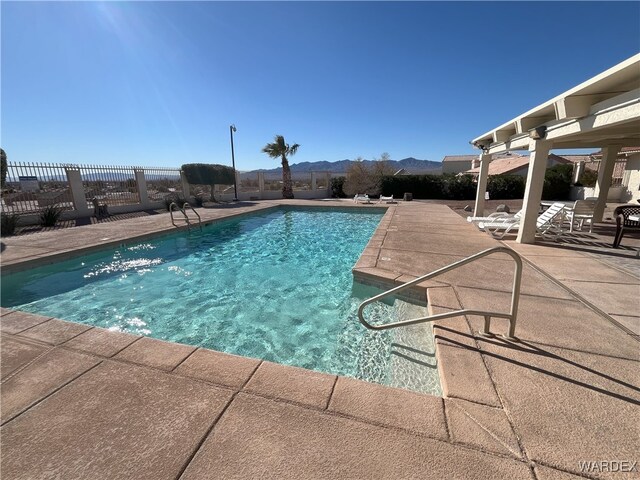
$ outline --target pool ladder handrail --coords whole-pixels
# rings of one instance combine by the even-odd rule
[[[187,214],[185,209],[189,208],[193,211],[196,216],[198,220],[198,225],[201,231],[202,230],[201,219],[200,215],[197,212],[188,202],[184,202],[182,209],[177,203],[173,202],[169,205],[169,210],[171,217],[172,224],[177,228],[180,228],[175,222],[173,214],[174,206],[182,213],[185,219],[189,232],[191,228],[191,220]]]
[[[505,318],[509,320],[509,328],[507,334],[502,337],[516,342],[515,331],[520,292],[523,263],[519,254],[506,247],[493,247],[468,257],[394,288],[368,299],[361,303],[358,310],[359,321],[367,328],[374,330],[381,330],[440,320],[463,315],[475,315],[484,316],[484,325],[479,334],[483,336],[493,336],[490,330],[491,317]],[[464,309],[418,318],[379,325],[372,325],[364,319],[364,308],[368,305],[390,295],[397,293],[414,285],[433,278],[479,259],[496,253],[505,253],[511,256],[515,262],[515,266],[510,313],[497,312],[471,309]]]

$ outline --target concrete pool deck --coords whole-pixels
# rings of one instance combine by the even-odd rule
[[[638,329],[639,278],[583,252],[497,241],[478,230],[446,206],[412,201],[391,206],[353,270],[356,277],[388,285],[407,281],[489,247],[507,245],[526,258],[515,343],[476,335],[483,319],[471,316],[445,320],[434,324],[444,399],[270,363],[3,309],[0,313],[2,368],[1,408],[2,476],[8,478],[435,478],[509,478],[546,479],[638,477],[640,379]],[[5,272],[71,256],[77,249],[141,239],[170,228],[168,214],[3,239],[2,267]],[[513,264],[505,255],[484,259],[426,283],[430,311],[436,313],[461,307],[509,309]],[[342,201],[252,202],[227,208],[198,210],[206,221],[284,204],[354,206]],[[494,318],[491,330],[502,333],[506,323]]]

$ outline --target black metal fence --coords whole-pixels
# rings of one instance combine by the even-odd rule
[[[66,172],[65,166],[61,164],[47,164],[24,162],[13,162],[8,164],[6,180],[2,192],[2,199],[0,205],[2,212],[13,214],[19,214],[38,213],[48,206],[55,205],[59,208],[67,210],[73,209],[72,196]]]

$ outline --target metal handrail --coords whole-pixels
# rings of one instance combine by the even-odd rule
[[[173,213],[173,208],[174,206],[182,213],[185,218],[186,223],[188,227],[189,232],[190,230],[190,225],[191,227],[190,221],[184,210],[178,206],[175,202],[172,202],[169,206],[169,210],[172,224],[177,228],[179,228],[179,226],[175,224]]]
[[[198,219],[198,225],[201,231],[202,229],[201,218],[200,216],[194,208],[187,202],[184,202],[182,210],[186,217],[186,209],[189,208],[192,210],[197,217]],[[189,224],[191,223],[189,222],[188,222]]]
[[[478,333],[483,336],[494,336],[490,331],[491,317],[505,318],[509,320],[509,328],[507,334],[502,336],[510,340],[518,340],[514,337],[519,300],[522,271],[522,260],[516,252],[506,247],[493,247],[456,262],[382,293],[362,302],[358,310],[358,318],[365,327],[375,330],[381,330],[434,321],[464,315],[479,315],[485,318],[483,330]],[[379,325],[372,325],[364,319],[363,311],[366,306],[383,298],[444,273],[494,253],[506,253],[512,257],[516,265],[514,275],[513,288],[510,313],[493,312],[480,310],[466,309],[443,313],[430,316]]]

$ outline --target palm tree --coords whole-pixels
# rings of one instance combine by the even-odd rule
[[[286,143],[284,137],[281,135],[276,135],[274,139],[274,143],[269,143],[261,150],[272,158],[281,158],[282,163],[283,185],[282,193],[284,199],[294,199],[292,184],[291,173],[287,157],[296,153],[300,145],[296,144],[290,145]]]

